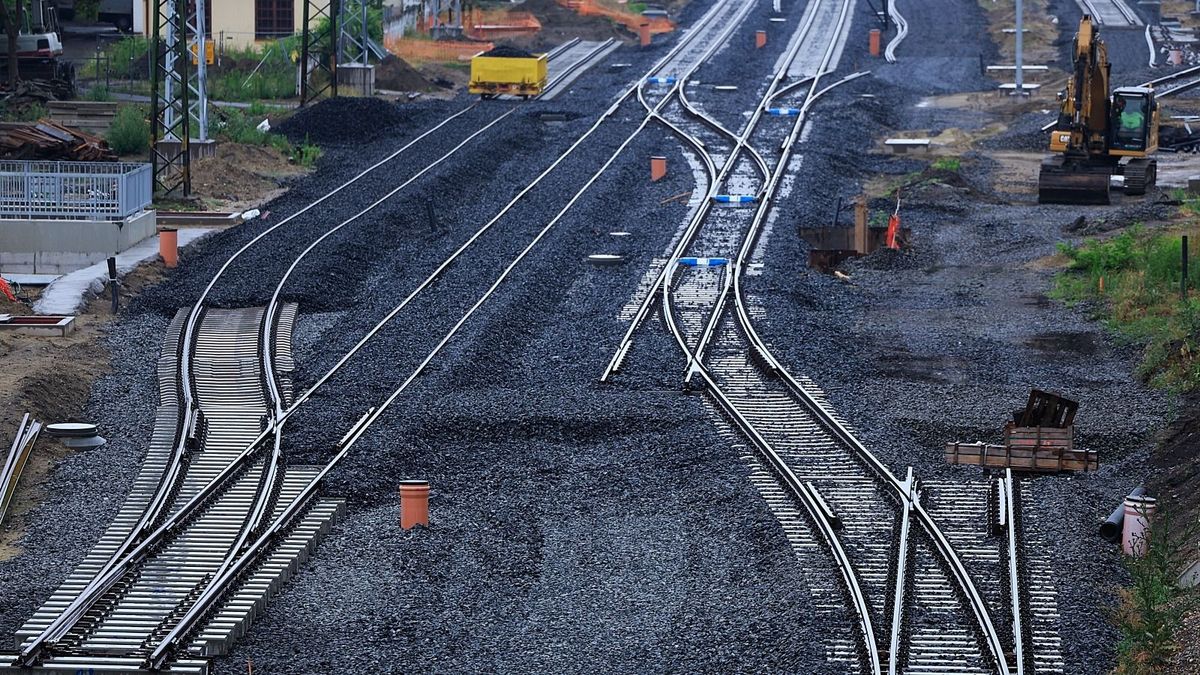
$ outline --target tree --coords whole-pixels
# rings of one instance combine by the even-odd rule
[[[23,0],[1,0],[0,5],[0,19],[3,23],[7,36],[8,83],[10,89],[15,89],[19,78],[17,53],[20,28],[24,21],[23,13],[24,13]]]

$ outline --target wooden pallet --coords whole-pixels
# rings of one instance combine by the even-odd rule
[[[1076,450],[1073,446],[1073,427],[1062,428],[1044,427],[1017,427],[1010,423],[1005,429],[1005,445],[954,442],[945,444],[945,455],[948,462],[954,464],[983,466],[989,468],[1010,468],[1020,471],[1055,472],[1068,471],[1092,471],[1098,469],[1098,456],[1094,450]]]

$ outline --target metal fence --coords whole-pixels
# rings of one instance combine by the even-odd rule
[[[55,219],[120,221],[145,209],[152,202],[152,177],[150,164],[117,162],[106,163],[39,161],[0,161],[0,219]]]

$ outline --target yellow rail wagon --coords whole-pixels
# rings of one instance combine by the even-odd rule
[[[547,68],[548,58],[546,54],[533,54],[508,47],[498,47],[488,52],[482,52],[474,56],[471,61],[471,75],[468,92],[490,98],[504,94],[520,96],[527,98],[539,95],[547,83]]]

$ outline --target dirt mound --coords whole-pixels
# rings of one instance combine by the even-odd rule
[[[585,17],[560,5],[554,0],[526,0],[519,8],[533,15],[542,24],[542,29],[536,35],[525,38],[516,38],[511,41],[533,51],[545,51],[567,40],[577,37],[586,40],[604,40],[611,37],[629,41],[633,36],[616,24],[602,17]]]
[[[288,137],[293,143],[310,142],[320,144],[336,144],[364,142],[387,132],[404,121],[405,117],[397,105],[375,98],[360,98],[340,97],[325,100],[315,105],[301,110],[278,125],[277,130]]]
[[[393,55],[389,55],[375,67],[375,84],[378,89],[404,92],[427,91],[434,87],[432,82],[426,78],[416,69],[402,59]]]
[[[248,206],[266,202],[280,189],[282,179],[305,172],[302,168],[290,162],[288,157],[273,147],[223,143],[218,145],[215,156],[194,161],[191,167],[193,188],[194,192],[204,197],[221,201],[231,206]]]

